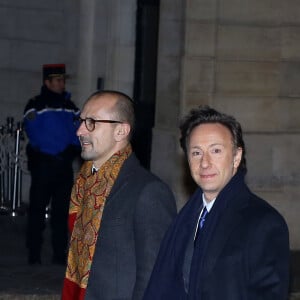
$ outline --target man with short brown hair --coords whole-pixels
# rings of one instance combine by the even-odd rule
[[[143,300],[221,300],[283,300],[288,298],[289,276],[289,235],[286,223],[282,216],[265,201],[251,192],[245,182],[246,167],[245,150],[241,126],[237,120],[229,115],[221,113],[207,106],[202,106],[194,109],[182,119],[180,126],[181,134],[180,142],[187,159],[192,177],[199,187],[179,213],[169,230],[164,239]]]

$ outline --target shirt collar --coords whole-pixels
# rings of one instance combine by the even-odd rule
[[[91,171],[92,174],[95,174],[99,169],[100,168],[96,168],[93,164],[92,166]]]
[[[215,197],[213,200],[212,200],[208,202],[205,198],[204,193],[202,194],[203,206],[203,207],[207,207],[206,208],[209,213],[210,211],[213,206],[216,199]]]

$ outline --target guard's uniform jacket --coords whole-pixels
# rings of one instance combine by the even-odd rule
[[[31,175],[30,200],[28,214],[27,241],[27,246],[29,250],[29,262],[33,263],[41,261],[40,255],[42,243],[42,235],[45,224],[45,209],[51,202],[51,217],[53,256],[54,262],[64,262],[68,240],[67,222],[70,194],[73,183],[73,171],[72,164],[74,157],[80,153],[80,144],[76,132],[77,128],[74,124],[74,118],[78,116],[80,112],[70,98],[70,94],[66,92],[60,94],[50,91],[46,86],[42,86],[40,95],[30,99],[25,108],[23,121],[25,130],[29,140],[27,147],[28,165]]]

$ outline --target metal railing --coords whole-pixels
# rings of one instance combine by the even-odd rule
[[[22,201],[22,176],[24,172],[28,172],[27,168],[26,145],[26,138],[22,128],[22,123],[20,122],[15,123],[13,117],[7,117],[6,124],[0,127],[0,214],[8,214],[15,216],[26,213]]]

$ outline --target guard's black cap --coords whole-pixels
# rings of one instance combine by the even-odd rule
[[[43,80],[50,79],[56,77],[62,77],[66,78],[67,77],[65,64],[44,64],[43,67]]]

